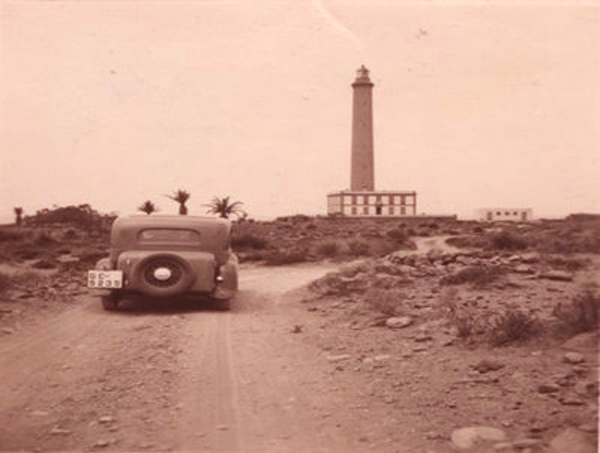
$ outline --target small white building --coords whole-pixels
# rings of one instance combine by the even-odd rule
[[[416,192],[412,191],[341,191],[328,194],[327,198],[328,204],[327,211],[329,215],[333,215],[353,217],[393,217],[416,216]]]
[[[483,209],[476,210],[478,220],[483,221],[507,221],[524,222],[533,220],[533,213],[531,208],[487,208]]]

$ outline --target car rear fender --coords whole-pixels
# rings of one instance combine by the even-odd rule
[[[231,254],[226,264],[218,267],[217,284],[213,296],[217,299],[229,299],[238,291],[238,279],[239,267],[237,255]]]

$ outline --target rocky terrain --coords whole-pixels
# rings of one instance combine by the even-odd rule
[[[342,223],[335,221],[302,217],[271,222],[239,225],[234,244],[246,261],[241,273],[264,266],[283,265],[291,271],[316,261],[327,262],[334,270],[285,298],[302,312],[282,335],[319,353],[317,359],[329,376],[331,395],[354,395],[343,403],[355,422],[371,430],[356,440],[365,450],[411,452],[596,452],[598,443],[598,318],[600,266],[595,242],[600,235],[597,224],[556,222],[550,224],[490,227],[473,223],[393,222],[378,224],[374,221]],[[106,236],[91,236],[66,229],[28,229],[15,234],[11,226],[0,244],[0,341],[22,334],[62,311],[69,311],[86,293],[85,272],[106,250]],[[403,450],[401,438],[411,438]],[[111,448],[110,442],[92,448]],[[98,423],[112,425],[112,421],[98,419]]]

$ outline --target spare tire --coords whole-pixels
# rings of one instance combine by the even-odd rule
[[[141,261],[137,267],[137,279],[141,291],[149,296],[158,297],[168,297],[183,293],[193,284],[194,278],[194,273],[190,265],[183,259],[176,255],[164,254],[150,256]]]

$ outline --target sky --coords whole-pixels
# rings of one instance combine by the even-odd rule
[[[153,200],[164,214],[177,214],[177,204],[164,196],[180,188],[190,192],[189,213],[202,215],[213,196],[227,196],[242,203],[251,218],[264,219],[293,214],[326,215],[326,194],[349,188],[352,90],[356,70],[363,64],[370,69],[373,86],[375,181],[377,190],[416,190],[419,214],[456,214],[461,218],[473,218],[475,209],[489,207],[532,208],[535,217],[560,217],[576,212],[600,212],[600,5],[594,2],[549,0],[516,1],[291,0],[144,0],[0,1],[0,221],[12,221],[14,206],[22,206],[28,215],[42,208],[88,203],[101,212],[133,213],[144,200]]]

